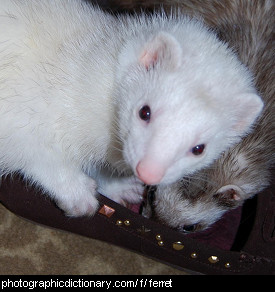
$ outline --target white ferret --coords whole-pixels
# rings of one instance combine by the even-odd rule
[[[274,10],[274,1],[267,0],[255,1],[240,0],[236,1],[226,1],[214,0],[210,2],[204,2],[192,0],[175,1],[174,4],[178,3],[184,12],[198,15],[219,31],[220,37],[236,49],[240,58],[249,68],[254,73],[256,86],[261,93],[265,106],[261,116],[256,125],[254,131],[242,139],[242,141],[225,152],[209,167],[199,171],[172,184],[158,187],[156,191],[152,189],[148,192],[147,200],[143,209],[143,215],[150,218],[154,218],[172,227],[184,232],[199,231],[207,228],[215,222],[226,212],[242,205],[245,201],[266,188],[270,183],[275,163],[275,115],[274,56],[274,29],[275,25]],[[171,1],[166,3],[171,6]]]
[[[236,143],[248,132],[261,111],[263,104],[252,85],[250,73],[238,60],[234,53],[211,32],[197,21],[178,15],[167,17],[160,13],[150,17],[125,16],[118,19],[79,0],[1,0],[0,11],[0,167],[4,174],[18,172],[47,192],[68,215],[76,216],[93,214],[97,208],[96,191],[101,192],[116,201],[136,202],[140,200],[143,187],[142,183],[149,184],[171,183],[184,175],[189,174],[208,165],[230,146]]]

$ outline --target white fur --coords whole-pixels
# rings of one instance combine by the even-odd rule
[[[119,102],[125,104],[120,110],[120,118],[119,122],[121,135],[124,139],[124,158],[130,164],[136,175],[138,175],[137,166],[142,162],[142,170],[146,171],[147,180],[143,180],[148,184],[168,184],[185,175],[193,172],[208,165],[226,149],[240,140],[240,138],[250,130],[252,124],[261,111],[263,104],[251,84],[251,79],[250,75],[224,43],[220,43],[213,34],[208,31],[199,23],[184,18],[160,24],[165,33],[157,33],[153,27],[148,35],[148,41],[142,46],[136,41],[125,46],[120,58],[121,70],[119,74],[122,86],[118,88],[120,98]],[[150,123],[141,123],[137,116],[138,110],[147,103],[152,109],[152,117]],[[191,149],[198,144],[206,144],[206,150],[204,154],[196,157],[191,154]],[[153,56],[151,61],[153,65],[151,69],[146,70],[149,66],[148,55]],[[159,54],[157,61],[153,61],[157,54]]]
[[[26,177],[42,186],[69,215],[93,214],[97,206],[95,195],[99,183],[99,189],[107,195],[111,188],[101,172],[102,166],[112,173],[117,168],[137,174],[137,168],[140,162],[149,178],[144,182],[168,183],[209,164],[231,145],[239,141],[240,137],[249,131],[253,122],[261,111],[262,103],[251,84],[251,76],[226,46],[218,41],[215,36],[199,23],[180,16],[169,19],[162,16],[117,19],[78,0],[48,0],[38,1],[1,0],[0,14],[0,167],[6,173],[18,171]],[[140,200],[141,182],[133,178],[116,179],[116,193],[109,196],[117,201],[124,200],[135,202]],[[151,121],[147,124],[138,117],[138,111],[145,104],[149,104],[152,111]],[[206,143],[206,152],[197,158],[189,152],[196,144]],[[159,169],[162,174],[158,176],[153,172]],[[130,189],[129,197],[124,194]],[[133,196],[133,188],[138,195]],[[94,173],[92,177],[86,173]]]

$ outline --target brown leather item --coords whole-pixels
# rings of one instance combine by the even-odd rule
[[[275,274],[275,184],[265,191],[257,196],[256,215],[252,229],[242,248],[241,251],[224,250],[207,243],[206,237],[194,238],[171,229],[161,224],[145,218],[103,196],[99,196],[100,206],[97,212],[93,217],[71,218],[66,217],[61,210],[57,208],[55,204],[37,190],[28,186],[19,178],[8,178],[2,180],[0,191],[0,200],[4,206],[17,215],[37,223],[111,243],[128,249],[175,267],[201,274]],[[242,223],[237,236],[247,233],[242,230]]]

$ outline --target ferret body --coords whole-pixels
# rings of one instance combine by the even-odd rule
[[[142,192],[143,184],[161,184],[172,183],[184,175],[189,174],[208,165],[225,150],[239,141],[242,136],[251,131],[252,125],[261,112],[263,103],[252,84],[252,76],[229,48],[199,22],[182,16],[167,17],[161,14],[150,17],[125,16],[118,19],[79,0],[50,0],[36,1],[2,0],[0,8],[0,168],[4,174],[18,172],[48,193],[67,214],[74,216],[93,214],[97,207],[96,192],[100,192],[117,201],[138,202]]]
[[[143,210],[144,216],[153,217],[172,227],[186,232],[203,230],[207,228],[221,217],[227,211],[242,205],[244,201],[265,189],[270,183],[272,170],[275,164],[275,123],[274,44],[275,14],[274,1],[246,1],[240,0],[238,1],[214,1],[202,3],[201,1],[181,1],[180,6],[185,13],[202,17],[207,23],[218,31],[221,38],[227,41],[237,52],[242,62],[248,66],[255,76],[256,87],[261,94],[265,104],[264,110],[254,130],[239,143],[227,151],[209,167],[170,185],[158,187],[155,196],[149,195],[149,202]]]

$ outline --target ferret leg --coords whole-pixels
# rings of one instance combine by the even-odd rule
[[[62,162],[55,160],[52,163],[42,164],[41,163],[34,165],[30,171],[32,181],[36,182],[41,185],[46,192],[54,199],[59,207],[69,216],[77,216],[92,215],[96,212],[98,205],[97,199],[95,198],[97,185],[95,181],[86,175],[80,170],[72,165],[66,165]]]
[[[58,205],[61,209],[65,211],[68,216],[76,216],[93,215],[96,211],[98,206],[98,202],[96,198],[96,193],[97,185],[95,181],[89,177],[84,174],[80,173],[75,173],[74,177],[70,176],[67,177],[64,187],[60,187],[58,191],[58,195],[55,196]]]
[[[114,178],[114,177],[107,179],[100,179],[99,182],[98,192],[102,194],[116,202],[125,205],[125,203],[140,203],[142,200],[142,196],[144,189],[144,184],[134,176],[128,177],[122,177]]]

